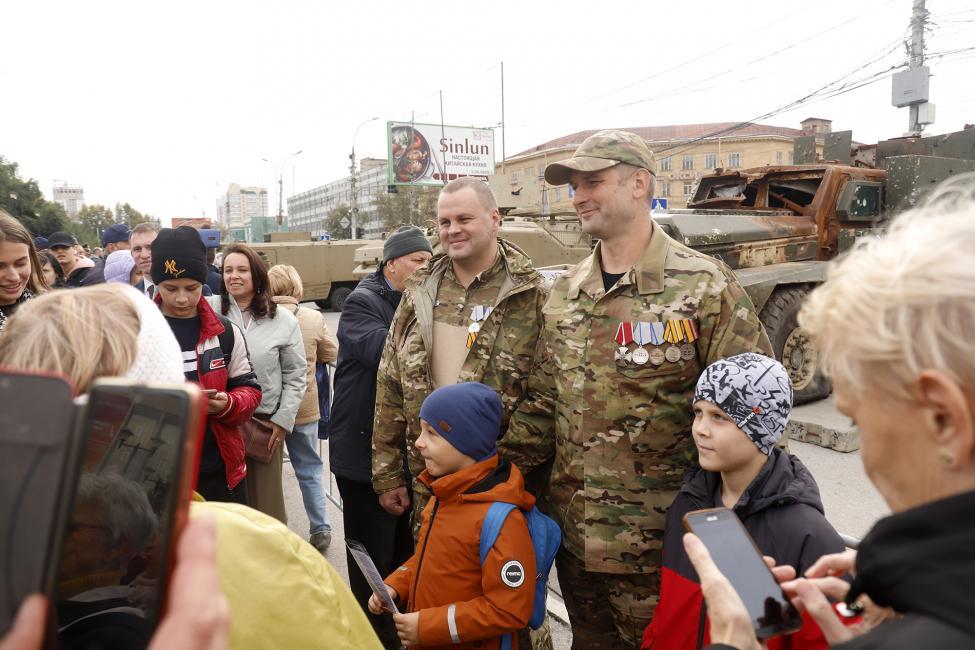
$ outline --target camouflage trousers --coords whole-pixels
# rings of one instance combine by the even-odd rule
[[[563,597],[569,617],[573,637],[572,650],[630,650],[639,648],[644,630],[649,623],[658,600],[660,585],[660,573],[642,574],[611,574],[586,571],[582,560],[562,549],[556,559],[556,568]]]
[[[526,627],[516,633],[519,650],[553,650],[554,646],[547,617],[538,631]],[[413,506],[411,526],[415,545],[418,538],[421,522],[421,514],[432,496],[429,488],[418,481],[414,481],[412,494]]]

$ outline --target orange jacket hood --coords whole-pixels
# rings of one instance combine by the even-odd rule
[[[516,466],[508,462],[500,462],[499,455],[495,455],[457,472],[437,478],[431,476],[426,469],[420,474],[419,479],[430,488],[435,496],[444,501],[456,499],[465,502],[491,502],[500,501],[514,504],[523,509],[527,510],[534,506],[535,498],[525,490],[524,477]]]

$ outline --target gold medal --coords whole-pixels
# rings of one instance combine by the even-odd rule
[[[650,354],[644,347],[640,347],[632,352],[632,358],[633,362],[637,364],[642,365],[646,364],[650,358]]]
[[[694,346],[690,343],[686,343],[680,346],[681,358],[686,361],[690,361],[696,357],[696,351]]]
[[[671,345],[666,349],[665,353],[665,357],[668,362],[675,363],[681,360],[681,351],[679,347],[675,345]]]
[[[663,364],[665,360],[665,355],[663,351],[658,347],[652,349],[649,353],[649,360],[654,366],[659,366]]]

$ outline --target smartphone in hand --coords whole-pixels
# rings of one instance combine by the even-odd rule
[[[60,554],[51,561],[55,571],[51,628],[57,629],[55,647],[66,649],[85,647],[146,647],[162,615],[172,565],[176,540],[186,518],[190,494],[199,460],[198,442],[204,419],[201,392],[193,385],[138,385],[112,380],[95,382],[82,416],[80,430],[85,442],[78,474],[69,489],[71,497]]]
[[[717,567],[731,583],[746,606],[759,639],[767,639],[799,630],[802,625],[801,616],[780,588],[768,566],[764,562],[762,554],[734,512],[726,508],[715,508],[688,512],[683,519],[685,528],[696,535],[704,543]]]
[[[76,428],[76,414],[72,401],[72,388],[62,377],[52,375],[3,371],[0,375],[0,468],[0,560],[0,636],[8,631],[24,598],[31,593],[50,593],[53,587],[56,567],[50,567],[50,558],[60,553],[60,544],[71,499],[67,493],[75,479],[82,440]]]

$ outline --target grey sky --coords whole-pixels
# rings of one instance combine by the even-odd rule
[[[506,150],[509,156],[545,140],[582,129],[747,120],[766,113],[839,79],[858,80],[906,60],[901,40],[907,34],[912,0],[788,2],[596,2],[398,3],[363,0],[351,3],[301,2],[94,2],[17,2],[4,7],[5,54],[0,63],[5,99],[0,117],[0,155],[20,163],[22,175],[37,179],[48,196],[54,178],[84,185],[87,203],[127,202],[168,222],[172,216],[215,216],[215,201],[230,181],[267,186],[275,212],[277,168],[292,151],[305,151],[284,167],[285,196],[346,175],[354,130],[366,118],[381,118],[362,127],[356,142],[357,156],[386,157],[386,120],[440,121],[439,89],[443,91],[443,119],[448,124],[490,127],[501,123],[499,61],[505,61]],[[890,79],[760,120],[789,127],[810,116],[831,118],[835,129],[853,129],[855,139],[865,143],[902,134],[907,124],[907,110],[890,107]],[[975,51],[933,60],[932,99],[939,116],[930,133],[954,131],[975,120]],[[927,36],[929,54],[975,46],[975,9],[969,0],[927,0],[934,25]],[[500,160],[501,132],[495,138]]]

